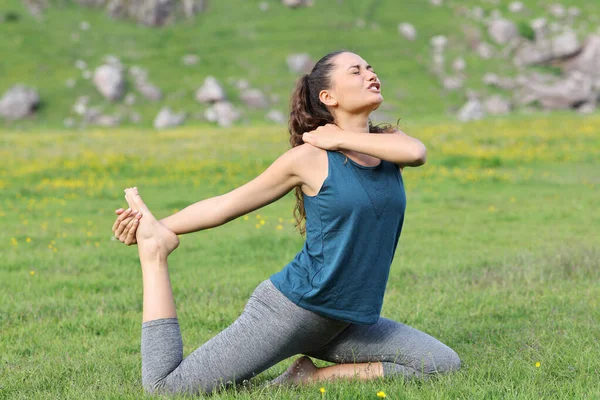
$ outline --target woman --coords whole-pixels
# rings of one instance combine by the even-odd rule
[[[329,54],[321,59],[309,74],[299,79],[292,98],[289,128],[292,147],[254,180],[226,194],[198,202],[160,221],[156,220],[143,202],[136,188],[125,189],[129,210],[117,210],[118,216],[113,226],[114,235],[127,245],[137,242],[143,275],[142,372],[143,387],[148,391],[187,392],[210,392],[226,384],[245,380],[293,355],[302,354],[274,383],[295,383],[343,377],[374,378],[384,376],[423,377],[460,368],[460,360],[453,350],[429,335],[397,322],[379,316],[390,267],[404,220],[405,194],[401,172],[403,167],[423,165],[427,151],[421,142],[389,127],[385,129],[371,126],[368,115],[382,103],[381,85],[375,72],[359,55],[343,51]],[[179,244],[178,235],[219,226],[277,200],[295,188],[297,201],[295,215],[301,231],[307,235],[304,247],[285,268],[260,284],[252,294],[241,316],[230,326],[183,359],[181,337],[168,272],[167,257]],[[336,363],[332,366],[317,369],[308,356]]]

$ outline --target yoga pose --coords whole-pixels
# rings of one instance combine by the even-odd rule
[[[135,187],[124,190],[129,210],[118,209],[113,229],[115,236],[128,245],[137,243],[143,276],[143,316],[141,346],[143,387],[149,392],[209,393],[224,386],[246,380],[291,356],[302,355],[273,384],[296,383],[347,377],[370,379],[381,377],[425,378],[430,375],[460,369],[460,359],[452,349],[431,336],[401,323],[379,317],[390,268],[402,228],[406,203],[402,174],[403,167],[423,165],[427,151],[421,142],[389,126],[384,128],[371,125],[368,115],[382,103],[381,84],[374,70],[358,54],[342,51],[326,55],[297,83],[292,99],[289,125],[291,148],[277,159],[258,177],[231,192],[195,203],[159,222],[146,206]],[[178,235],[219,226],[273,202],[286,194],[295,188],[297,203],[294,211],[300,232],[307,234],[303,248],[283,269],[258,285],[250,297],[241,315],[231,325],[183,359],[182,341],[170,283],[167,261],[169,254],[179,246]],[[332,366],[317,368],[309,357],[334,362]]]

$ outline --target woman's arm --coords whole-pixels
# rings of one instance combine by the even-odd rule
[[[426,147],[418,139],[411,137],[400,131],[392,133],[386,133],[370,134],[354,132],[346,132],[340,144],[340,149],[359,152],[394,163],[401,167],[408,166],[414,167],[422,165],[426,162],[427,154]]]
[[[400,131],[392,133],[382,133],[374,134],[346,131],[342,130],[334,124],[328,124],[318,128],[314,131],[303,134],[303,140],[308,143],[320,148],[330,150],[348,150],[370,155],[374,157],[395,163],[400,167],[409,166],[419,166],[425,163],[427,155],[426,147],[418,139],[411,137]]]
[[[197,202],[170,216],[159,221],[176,234],[185,234],[219,226],[250,212],[272,203],[282,197],[295,187],[302,183],[296,171],[296,167],[299,163],[300,154],[298,147],[286,152],[276,160],[261,174],[253,180],[234,190],[222,195]]]

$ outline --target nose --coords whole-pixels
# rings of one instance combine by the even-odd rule
[[[378,79],[378,78],[377,74],[373,71],[367,71],[369,75],[368,76],[368,81],[377,81]]]

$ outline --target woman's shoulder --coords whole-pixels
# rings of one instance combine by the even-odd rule
[[[306,143],[305,144],[299,145],[287,151],[286,156],[290,157],[290,161],[292,162],[294,171],[296,175],[304,178],[303,182],[309,181],[327,172],[327,168],[328,162],[327,157],[327,151]]]

